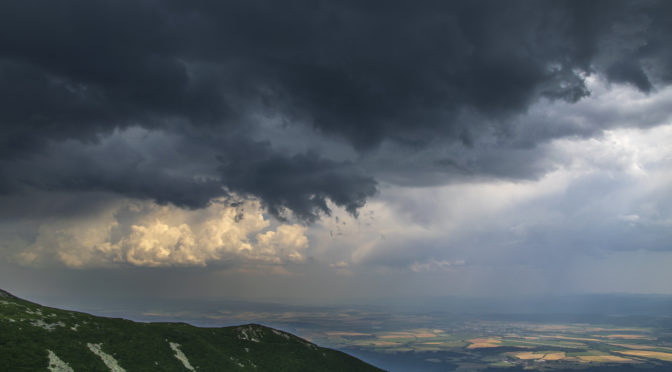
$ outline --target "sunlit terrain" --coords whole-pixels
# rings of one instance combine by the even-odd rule
[[[550,371],[573,370],[598,371],[672,371],[672,319],[666,313],[672,301],[669,297],[604,296],[597,298],[586,296],[561,298],[557,301],[572,302],[574,307],[560,307],[552,300],[534,300],[538,308],[557,309],[563,312],[544,311],[517,313],[520,309],[528,308],[527,297],[515,298],[516,304],[491,301],[462,301],[456,304],[458,297],[435,303],[418,301],[412,308],[388,305],[367,305],[346,307],[330,306],[305,306],[262,303],[211,302],[196,304],[164,303],[154,305],[168,310],[161,312],[142,307],[133,316],[145,320],[182,320],[206,326],[213,326],[257,322],[291,332],[319,345],[344,351],[379,367],[392,371],[508,371],[529,370]],[[607,312],[600,304],[612,310]],[[633,302],[640,306],[632,308]]]
[[[607,324],[596,325],[585,323],[540,323],[513,321],[472,320],[441,329],[423,328],[372,331],[368,333],[352,331],[337,331],[315,332],[312,338],[317,342],[348,350],[353,350],[386,355],[414,355],[418,360],[421,356],[427,362],[459,368],[513,367],[517,366],[533,369],[547,370],[552,369],[563,370],[568,368],[577,369],[599,365],[631,364],[643,367],[670,366],[664,362],[672,362],[672,344],[670,340],[672,333],[659,331],[654,327],[625,327]]]

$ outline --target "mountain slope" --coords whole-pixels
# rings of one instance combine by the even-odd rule
[[[381,371],[376,368],[342,352],[320,347],[293,335],[264,326],[253,324],[234,327],[212,328],[201,328],[182,323],[138,323],[122,319],[98,317],[88,314],[46,307],[20,299],[0,289],[0,366],[15,371],[36,371],[40,370],[63,371],[232,371],[244,370],[265,371]]]

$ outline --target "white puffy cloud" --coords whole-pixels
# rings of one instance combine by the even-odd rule
[[[430,259],[424,262],[414,262],[410,267],[411,271],[416,272],[442,271],[449,271],[454,266],[461,266],[465,264],[464,260],[451,261],[447,260],[442,260]]]
[[[201,266],[215,262],[223,263],[278,264],[304,261],[309,242],[305,235],[306,227],[299,225],[273,225],[270,220],[264,217],[260,204],[255,201],[247,201],[234,207],[220,201],[214,203],[204,210],[191,211],[171,206],[160,206],[150,202],[142,202],[124,199],[94,218],[76,218],[67,220],[47,221],[40,225],[35,241],[18,254],[18,260],[25,264],[39,264],[54,259],[70,267],[107,266],[117,264],[157,267],[166,266]]]

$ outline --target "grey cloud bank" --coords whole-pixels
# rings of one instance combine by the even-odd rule
[[[226,267],[247,280],[267,269],[293,283],[298,294],[306,287],[291,275],[301,275],[328,288],[333,280],[319,277],[322,270],[340,279],[390,275],[398,279],[418,276],[469,277],[476,292],[519,269],[547,281],[566,280],[568,292],[579,287],[569,276],[589,277],[585,263],[637,257],[640,266],[632,275],[670,260],[670,212],[672,99],[671,4],[663,1],[430,1],[412,5],[406,2],[258,1],[145,1],[7,1],[0,4],[0,256],[7,265],[90,267],[125,270],[133,266],[161,266],[167,275],[173,266],[197,266],[208,272]],[[594,286],[597,291],[617,291],[607,283],[616,271],[614,262],[601,266],[605,277]],[[628,291],[671,292],[648,278],[632,285]],[[134,219],[125,219],[122,204],[139,206]],[[254,204],[239,216],[225,214]],[[248,230],[244,224],[263,221]]]
[[[353,211],[374,193],[375,179],[361,175],[356,167],[320,158],[310,153],[291,157],[281,153],[264,155],[308,175],[329,167],[331,182],[306,182],[303,187],[282,187],[282,176],[270,174],[259,164],[246,167],[246,180],[261,178],[275,191],[262,190],[233,174],[227,164],[206,183],[193,173],[162,170],[138,170],[142,157],[120,168],[124,181],[113,181],[104,167],[72,167],[65,178],[37,170],[27,176],[12,169],[11,162],[44,152],[50,142],[74,139],[73,147],[98,142],[115,130],[135,126],[178,134],[185,148],[203,146],[205,137],[212,151],[191,159],[187,148],[181,161],[211,161],[215,157],[245,160],[250,147],[271,151],[251,137],[257,113],[278,117],[288,126],[304,123],[307,130],[345,139],[365,156],[382,141],[392,141],[394,147],[410,147],[412,152],[439,137],[443,143],[462,143],[478,157],[480,148],[472,149],[482,135],[493,135],[498,142],[523,136],[528,145],[558,137],[599,134],[608,124],[598,121],[578,128],[565,125],[553,131],[531,128],[520,134],[513,131],[515,118],[541,99],[577,102],[591,94],[585,82],[586,75],[599,74],[613,82],[630,84],[647,93],[665,86],[672,77],[670,55],[664,39],[669,32],[669,5],[664,2],[432,2],[419,6],[390,2],[364,5],[356,2],[200,2],[194,5],[175,2],[87,2],[46,3],[29,1],[3,3],[0,47],[3,100],[3,191],[11,193],[28,186],[46,189],[80,190],[97,189],[194,208],[204,207],[208,199],[225,195],[226,187],[262,198],[274,213],[286,206],[301,218],[312,220],[325,211],[324,198]],[[483,166],[470,168],[472,172],[526,177],[530,172],[498,171],[497,156],[484,155]],[[340,183],[338,195],[328,187]],[[515,159],[525,169],[525,161]]]

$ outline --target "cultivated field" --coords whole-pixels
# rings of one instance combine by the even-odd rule
[[[571,323],[566,324],[556,323],[510,322],[504,321],[469,321],[449,325],[444,328],[417,328],[374,330],[365,331],[358,329],[318,332],[312,333],[311,338],[321,343],[346,350],[357,350],[388,355],[424,355],[426,363],[449,365],[456,370],[476,370],[489,367],[505,370],[510,367],[520,367],[530,370],[550,371],[555,370],[578,370],[600,366],[614,370],[621,368],[654,370],[672,367],[672,338],[669,334],[651,327],[625,327],[607,324]]]

